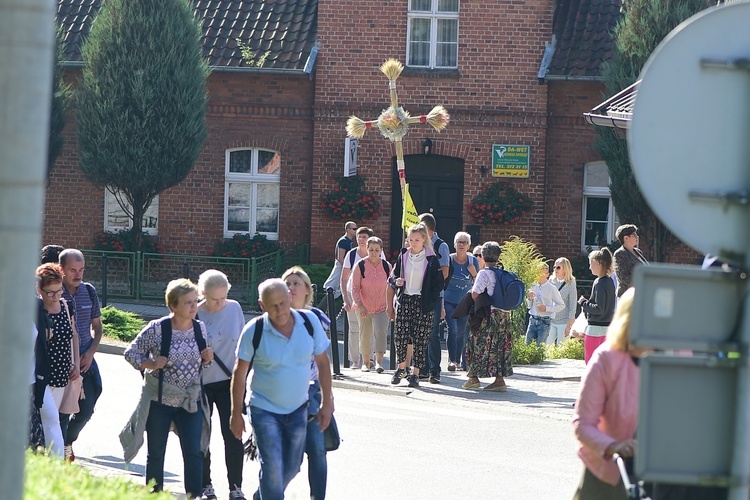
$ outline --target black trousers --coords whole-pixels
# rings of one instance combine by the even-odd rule
[[[225,460],[229,489],[233,490],[242,486],[243,464],[243,448],[242,441],[234,436],[230,429],[229,424],[231,412],[231,391],[230,380],[205,384],[204,389],[207,397],[210,411],[213,416],[214,405],[219,413],[221,430],[225,447]],[[212,483],[210,472],[211,455],[209,451],[205,456],[203,462],[203,483],[204,487]]]

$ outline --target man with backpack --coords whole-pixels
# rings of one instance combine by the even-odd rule
[[[253,498],[283,498],[285,488],[299,471],[306,443],[308,392],[310,377],[310,360],[314,358],[319,373],[322,401],[317,417],[322,432],[328,427],[333,411],[333,398],[331,388],[331,372],[326,350],[330,343],[317,317],[312,312],[291,310],[291,297],[285,281],[273,278],[265,281],[259,285],[260,305],[265,314],[251,320],[243,329],[237,351],[237,359],[232,376],[231,414],[230,427],[236,438],[241,439],[245,426],[242,414],[247,373],[253,368],[253,376],[250,383],[249,411],[261,463],[259,491]]]
[[[535,340],[538,344],[544,344],[549,332],[552,318],[553,320],[556,313],[565,309],[565,304],[560,293],[557,288],[548,281],[550,273],[547,262],[541,262],[539,266],[539,277],[537,283],[532,286],[529,292],[527,302],[529,309],[530,318],[526,333],[526,345]]]
[[[445,318],[444,298],[444,294],[441,290],[440,298],[437,302],[428,344],[427,367],[420,369],[420,379],[424,373],[424,378],[429,377],[429,382],[433,384],[439,384],[441,368],[440,364],[442,355],[440,332],[440,323]],[[435,252],[445,280],[448,278],[450,269],[450,250],[448,246],[438,235],[436,231],[436,221],[434,216],[430,213],[424,213],[419,215],[420,222],[424,223],[431,239],[431,243]]]
[[[81,431],[93,415],[96,403],[102,391],[102,382],[98,367],[94,357],[103,335],[103,328],[99,301],[95,286],[83,281],[85,262],[82,252],[76,249],[69,248],[62,251],[59,256],[59,263],[63,270],[63,298],[74,303],[76,328],[79,336],[80,354],[80,372],[83,379],[82,392],[84,396],[79,402],[79,412],[71,415],[68,422],[67,415],[61,414],[60,418],[65,442],[64,452],[66,460],[71,461],[75,459],[72,446],[77,439]]]

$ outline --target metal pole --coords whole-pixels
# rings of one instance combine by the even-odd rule
[[[394,320],[389,322],[390,338],[390,369],[394,370],[397,368],[396,349],[394,338],[395,324]]]
[[[350,364],[348,349],[348,342],[349,332],[348,315],[344,308],[342,312],[343,316],[343,349],[344,367],[349,369],[351,362]],[[345,293],[343,289],[341,293]]]
[[[338,346],[338,335],[337,331],[334,300],[334,289],[329,287],[326,291],[328,315],[331,320],[330,331],[331,349],[332,353],[333,373],[337,376],[341,376]]]
[[[747,500],[750,496],[750,368],[748,364],[748,356],[750,345],[750,315],[743,314],[743,323],[741,331],[740,345],[741,355],[745,361],[738,367],[737,402],[737,412],[735,426],[734,446],[731,469],[731,486],[729,492],[729,500]],[[750,279],[746,286],[744,301],[740,306],[747,312],[748,308],[748,299],[750,299]],[[746,262],[746,268],[750,267],[750,262]]]
[[[54,20],[56,3],[50,0],[5,0],[0,2],[0,65],[3,69],[0,79],[0,197],[0,253],[5,257],[0,264],[0,284],[8,291],[19,278],[28,284],[38,263],[37,257],[41,239],[52,83],[53,59],[55,40]],[[5,293],[0,296],[0,343],[4,350],[3,361],[0,365],[0,423],[0,448],[4,456],[0,462],[0,481],[3,499],[19,500],[23,497],[24,467],[24,450],[27,444],[30,406],[28,366],[33,366],[33,321],[35,308],[33,293]]]
[[[108,263],[106,254],[102,253],[101,270],[102,276],[101,299],[102,306],[105,307],[107,306],[107,293],[108,271]]]
[[[184,260],[183,264],[182,269],[183,278],[188,279],[190,279],[190,267],[188,262]]]

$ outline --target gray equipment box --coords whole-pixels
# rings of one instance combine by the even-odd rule
[[[630,333],[631,340],[635,345],[660,349],[691,349],[703,351],[723,350],[736,327],[744,290],[744,274],[714,269],[702,270],[699,266],[669,265],[636,266],[632,283],[636,290],[632,313]]]
[[[734,360],[721,359],[711,356],[672,356],[653,354],[640,359],[641,375],[639,408],[638,449],[635,460],[635,472],[640,480],[693,485],[729,486],[736,412],[737,364]]]

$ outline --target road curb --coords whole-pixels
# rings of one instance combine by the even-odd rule
[[[338,388],[381,394],[390,395],[407,396],[413,392],[412,390],[399,390],[399,389],[364,383],[353,380],[343,380],[333,378],[332,383],[333,387]]]
[[[126,345],[115,344],[102,341],[99,345],[97,351],[106,354],[123,355],[127,347]]]

